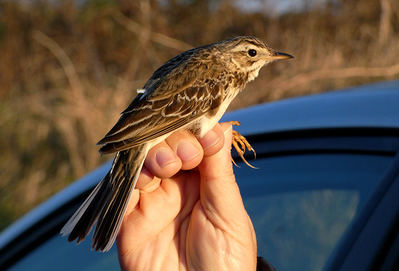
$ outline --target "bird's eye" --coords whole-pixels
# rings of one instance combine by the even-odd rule
[[[253,49],[249,49],[248,51],[248,55],[252,57],[256,56],[257,52],[257,51]]]

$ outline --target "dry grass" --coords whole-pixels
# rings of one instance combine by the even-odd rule
[[[206,1],[169,1],[167,5],[160,5],[158,1],[130,1],[92,0],[79,7],[72,1],[34,1],[32,5],[24,1],[0,1],[0,108],[0,229],[37,204],[75,179],[93,169],[109,157],[99,157],[95,144],[115,122],[119,114],[155,69],[169,58],[186,49],[236,35],[255,35],[270,42],[270,46],[296,55],[294,61],[275,64],[263,69],[259,78],[247,87],[245,99],[236,99],[231,108],[235,109],[253,104],[336,89],[343,87],[399,77],[399,28],[399,3],[393,0],[363,1],[360,8],[356,1],[335,1],[329,6],[274,18],[258,13],[244,13],[233,7],[229,1],[220,1],[210,9]]]

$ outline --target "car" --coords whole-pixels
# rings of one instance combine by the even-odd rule
[[[247,158],[257,169],[249,168],[234,156],[238,166],[235,171],[246,208],[253,222],[257,236],[258,254],[268,260],[278,271],[295,270],[399,270],[399,81],[389,81],[332,92],[289,99],[255,106],[225,114],[222,120],[236,120],[243,124],[236,129],[247,138],[257,152],[257,158],[252,160],[250,153]],[[10,226],[0,236],[0,270],[120,270],[115,246],[107,253],[90,252],[90,239],[79,244],[71,243],[59,235],[61,227],[110,168],[110,161],[54,196]]]

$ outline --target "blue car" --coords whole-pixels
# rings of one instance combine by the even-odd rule
[[[339,91],[285,100],[256,106],[228,113],[222,119],[239,121],[243,124],[236,129],[248,139],[257,152],[257,159],[252,161],[250,153],[246,159],[259,169],[252,169],[241,163],[240,159],[235,159],[239,164],[235,171],[247,211],[252,219],[256,231],[258,243],[258,255],[263,257],[280,271],[305,270],[324,270],[328,271],[345,270],[399,270],[399,81],[391,81]],[[59,230],[85,198],[96,183],[101,180],[111,166],[107,163],[76,182],[35,209],[5,230],[0,236],[0,270],[119,270],[116,247],[108,253],[96,253],[90,250],[90,241],[86,240],[79,245],[69,243],[59,235]]]

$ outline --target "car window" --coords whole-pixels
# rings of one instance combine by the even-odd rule
[[[261,158],[251,162],[259,169],[252,169],[244,165],[235,169],[236,174],[247,210],[251,217],[257,234],[258,248],[258,253],[272,263],[279,271],[306,270],[321,270],[348,228],[362,209],[370,196],[377,186],[392,157],[386,156],[340,153],[342,154],[308,154]],[[90,243],[87,239],[79,245],[68,243],[66,239],[56,235],[15,264],[9,270],[29,270],[33,271],[56,270],[120,270],[115,246],[107,253],[97,253],[90,251]]]
[[[306,154],[264,158],[253,161],[254,166],[258,167],[257,171],[246,167],[237,168],[236,173],[247,210],[253,222],[257,236],[258,246],[258,253],[272,263],[279,271],[306,270],[322,270],[335,248],[378,185],[392,158],[387,156],[340,153],[330,154]]]
[[[9,270],[14,270],[45,271],[50,270],[65,271],[78,270],[97,271],[120,270],[117,253],[115,244],[108,253],[104,253],[91,251],[90,247],[91,245],[90,241],[92,236],[78,245],[67,242],[67,238],[63,237],[57,234],[12,266]]]

